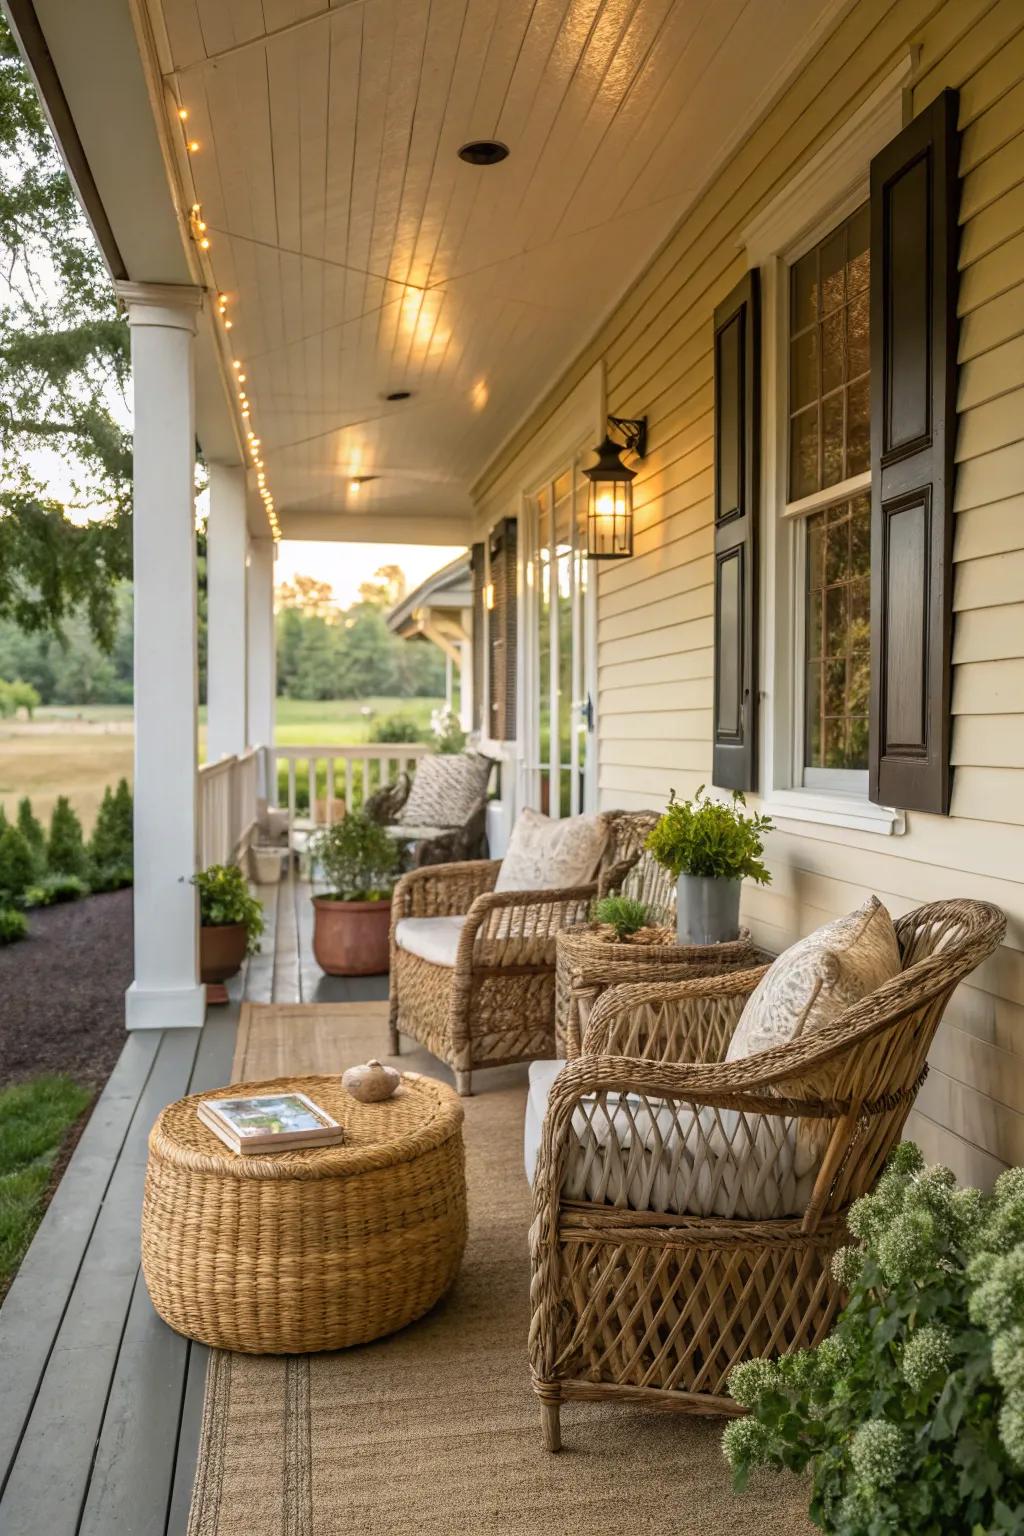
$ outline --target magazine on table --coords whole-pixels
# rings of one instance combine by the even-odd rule
[[[306,1095],[296,1090],[234,1098],[205,1099],[198,1104],[197,1113],[200,1120],[232,1150],[241,1155],[329,1145],[343,1140],[343,1129],[331,1116]]]

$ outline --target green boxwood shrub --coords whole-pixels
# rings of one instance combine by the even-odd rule
[[[7,945],[26,938],[28,933],[28,924],[24,913],[12,908],[0,908],[0,945]]]
[[[0,835],[0,906],[9,907],[21,904],[27,889],[36,880],[37,868],[32,851],[24,835],[17,827],[8,825]]]
[[[838,1536],[947,1536],[1003,1536],[1021,1532],[1024,1506],[1024,1168],[1002,1173],[991,1196],[957,1186],[950,1170],[925,1166],[916,1145],[898,1147],[874,1193],[853,1203],[847,1223],[857,1244],[838,1251],[832,1265],[849,1298],[832,1332],[819,1346],[774,1361],[754,1360],[735,1368],[728,1383],[731,1394],[750,1414],[725,1430],[724,1449],[740,1488],[758,1464],[813,1474],[810,1514],[819,1527]]]
[[[370,740],[375,743],[396,744],[416,743],[422,740],[422,734],[415,720],[406,715],[395,714],[373,721],[370,732]]]
[[[88,849],[90,886],[96,891],[115,890],[133,883],[133,809],[131,792],[126,780],[121,779],[115,792],[107,786],[97,817]]]
[[[50,873],[72,875],[84,880],[87,875],[88,860],[80,821],[66,796],[59,796],[52,813],[47,849],[47,866]]]
[[[309,844],[310,858],[321,867],[327,888],[322,894],[327,898],[340,901],[372,901],[389,899],[396,878],[400,861],[399,845],[382,827],[360,812],[350,814],[314,835]]]
[[[16,824],[32,850],[37,870],[41,874],[46,868],[46,839],[42,825],[33,812],[30,798],[26,796],[19,801]]]

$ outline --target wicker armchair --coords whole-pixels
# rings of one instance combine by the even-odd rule
[[[561,928],[587,921],[590,904],[600,889],[610,889],[623,879],[638,857],[646,831],[639,833],[636,813],[612,812],[605,861],[598,881],[571,889],[494,892],[500,861],[488,860],[437,865],[413,870],[398,881],[392,903],[390,995],[391,1053],[398,1054],[400,1032],[413,1037],[453,1069],[459,1094],[471,1094],[473,1070],[552,1055],[554,1047],[555,974],[555,937]],[[463,917],[454,964],[438,964],[398,946],[395,931],[400,920],[413,917]]]
[[[732,1367],[747,1358],[787,1353],[818,1342],[829,1329],[840,1298],[828,1261],[845,1239],[845,1215],[852,1201],[872,1188],[902,1129],[925,1072],[928,1049],[955,986],[1000,944],[1005,928],[1003,913],[986,903],[953,900],[920,907],[895,923],[904,968],[901,973],[822,1030],[732,1064],[722,1060],[745,1003],[765,968],[692,981],[617,987],[601,996],[590,1017],[581,1056],[562,1070],[550,1092],[534,1184],[530,1358],[548,1449],[560,1448],[559,1405],[567,1399],[620,1399],[704,1414],[738,1413],[725,1388]],[[729,1213],[755,1156],[762,1175],[799,1192],[794,1213],[761,1220]],[[673,1214],[664,1190],[679,1189],[681,1140],[698,1130],[712,1171],[700,1194],[707,1215]],[[811,1151],[802,1182],[794,1182],[793,1157]],[[590,1198],[598,1166],[612,1195]],[[609,1134],[612,1116],[626,1116],[628,1131]],[[580,1140],[590,1148],[580,1191]],[[660,1198],[641,1198],[661,1175]],[[608,1182],[609,1164],[617,1159],[619,1183]]]

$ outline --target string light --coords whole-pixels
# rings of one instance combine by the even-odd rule
[[[180,121],[185,122],[189,118],[188,108],[180,107],[177,114]]]
[[[198,153],[200,146],[199,141],[192,139],[187,142],[187,147],[190,154],[194,154]]]

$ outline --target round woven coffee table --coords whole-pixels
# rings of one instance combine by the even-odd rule
[[[753,944],[749,931],[742,928],[736,941],[700,946],[682,946],[676,943],[671,928],[659,931],[660,942],[616,942],[607,925],[592,923],[558,931],[556,943],[556,1052],[559,1058],[573,1059],[581,1054],[583,1035],[591,1006],[608,986],[641,981],[678,981],[756,967],[774,958]]]
[[[338,1349],[372,1340],[401,1328],[428,1311],[455,1280],[467,1235],[461,1102],[450,1088],[432,1079],[407,1072],[393,1098],[377,1104],[360,1104],[342,1088],[340,1077],[302,1077],[239,1085],[179,1100],[162,1111],[150,1135],[142,1224],[142,1269],[156,1311],[176,1331],[214,1347],[250,1353],[298,1353]],[[234,1097],[294,1089],[307,1094],[345,1127],[341,1145],[263,1155],[235,1155],[197,1118],[196,1107],[201,1098]]]

